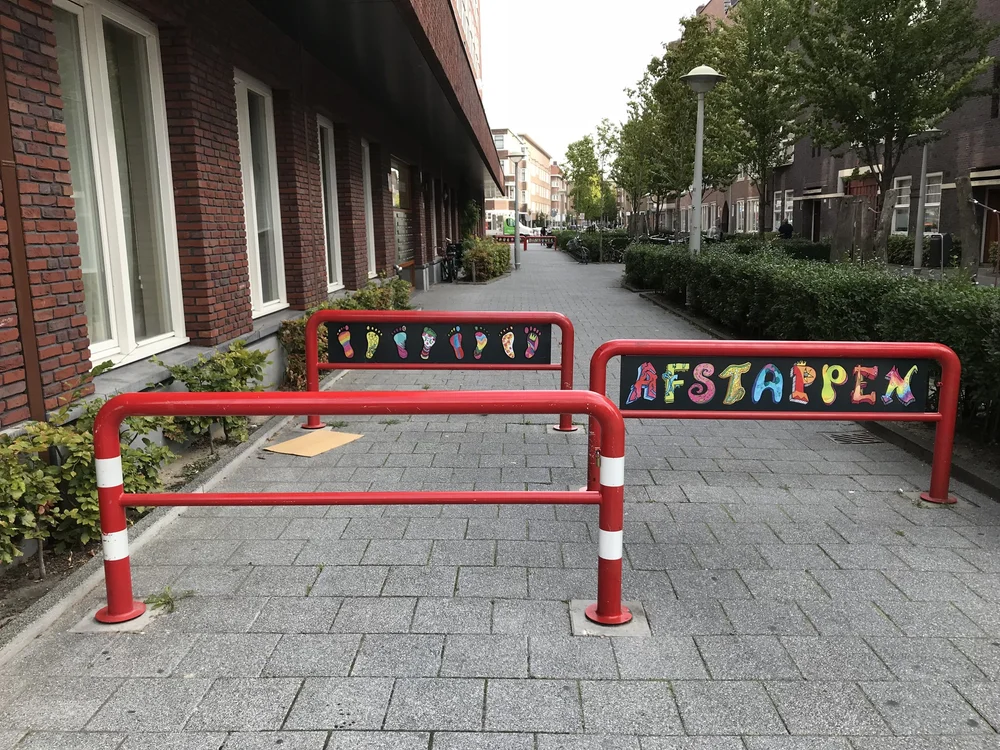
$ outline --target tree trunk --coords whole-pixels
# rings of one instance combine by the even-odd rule
[[[675,231],[679,231],[680,223],[680,195],[678,194],[675,198],[675,206],[674,227]]]

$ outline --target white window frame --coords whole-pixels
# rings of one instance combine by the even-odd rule
[[[751,198],[747,200],[747,233],[755,233],[759,232],[759,198]]]
[[[182,298],[173,186],[161,60],[156,26],[137,14],[105,0],[54,0],[55,6],[75,16],[80,39],[82,76],[87,105],[87,118],[92,149],[98,229],[102,250],[108,307],[110,339],[90,345],[90,361],[95,364],[110,360],[117,367],[187,343]],[[103,26],[105,17],[145,39],[146,51],[146,73],[149,80],[153,143],[148,144],[156,164],[166,290],[170,331],[138,341],[135,334],[122,204],[122,192],[110,110],[104,106],[110,99]]]
[[[373,206],[371,163],[370,152],[370,144],[366,139],[362,139],[362,185],[364,197],[365,232],[368,266],[368,279],[377,277],[377,264],[375,250],[375,244]]]
[[[776,231],[781,223],[782,213],[782,191],[775,191],[773,195],[772,216],[772,231]]]
[[[325,117],[317,116],[317,131],[320,149],[317,153],[319,158],[319,167],[323,170],[322,151],[325,144],[328,156],[326,183],[331,186],[331,195],[327,195],[322,176],[320,182],[323,215],[324,244],[327,272],[327,291],[331,293],[344,288],[342,264],[342,247],[341,243],[335,150],[335,135],[333,123]],[[330,266],[330,262],[328,246],[331,233],[334,247],[333,269]],[[332,219],[333,227],[329,226],[328,213]]]
[[[746,233],[746,202],[743,200],[738,200],[736,206],[736,233]]]
[[[925,206],[924,221],[926,226],[927,214],[927,208],[937,207],[938,211],[938,220],[936,229],[930,230],[923,228],[917,228],[926,233],[930,232],[941,232],[941,214],[940,210],[942,193],[944,184],[943,181],[943,172],[937,172],[926,174],[926,182],[923,188],[925,195]],[[940,187],[938,191],[938,200],[933,202],[929,200],[930,197],[929,188],[931,180],[937,178],[940,182]]]
[[[794,190],[784,190],[784,219],[788,224],[793,225],[794,194]]]
[[[893,233],[903,235],[908,234],[909,220],[909,213],[911,206],[912,175],[895,177],[893,181],[893,188],[899,190],[905,186],[905,191],[897,195],[896,202],[893,207]],[[897,229],[897,216],[905,210],[908,216],[906,228],[901,230]]]
[[[281,218],[272,91],[269,87],[239,70],[234,70],[240,153],[244,200],[244,211],[252,312],[252,318],[262,317],[288,307],[285,279],[285,269],[281,227]],[[255,176],[253,172],[248,97],[248,91],[262,97],[265,105],[265,146],[268,159],[268,168],[272,178],[270,192],[274,238],[274,258],[277,274],[278,298],[265,303],[262,298],[262,286],[260,256],[257,244],[257,228]]]

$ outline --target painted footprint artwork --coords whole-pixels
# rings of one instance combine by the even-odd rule
[[[408,355],[406,347],[407,338],[406,327],[404,324],[395,330],[392,337],[397,349],[398,356],[402,359],[406,359]]]
[[[462,336],[460,326],[457,326],[449,332],[449,342],[453,349],[456,359],[460,360],[464,358],[464,351],[462,347]]]
[[[421,335],[421,338],[423,342],[423,347],[420,354],[421,359],[427,360],[429,357],[431,349],[437,341],[437,335],[435,331],[429,327],[425,327]]]
[[[526,358],[531,359],[535,354],[539,345],[539,339],[541,335],[541,331],[537,328],[533,327],[525,327],[524,331],[525,331],[527,342],[525,353]]]
[[[483,352],[488,342],[488,338],[485,332],[478,327],[476,327],[474,335],[476,346],[474,352],[474,359],[481,359]]]
[[[351,336],[349,326],[344,325],[337,333],[337,340],[343,349],[345,357],[349,359],[353,358],[354,354],[354,351],[351,344]]]
[[[515,359],[514,343],[515,335],[511,327],[501,330],[501,343],[506,356],[511,359]]]
[[[372,326],[368,326],[366,335],[367,345],[367,350],[365,354],[366,359],[372,359],[375,355],[381,338],[381,334],[380,330]]]

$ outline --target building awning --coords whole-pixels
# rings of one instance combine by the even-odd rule
[[[395,124],[413,135],[411,153],[399,155],[431,165],[442,164],[469,189],[481,189],[484,165],[499,186],[504,185],[500,166],[479,92],[449,0],[354,0],[350,2],[331,2],[327,0],[250,0],[269,20],[302,45],[305,51],[339,75],[383,117],[391,117]]]

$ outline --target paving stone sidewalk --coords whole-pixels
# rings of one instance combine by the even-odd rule
[[[859,429],[851,424],[629,420],[626,466],[625,598],[643,602],[653,635],[643,638],[572,636],[567,601],[595,597],[597,511],[590,507],[420,507],[191,509],[133,557],[137,592],[194,591],[140,634],[77,634],[68,630],[103,597],[100,589],[0,669],[0,748],[97,750],[378,749],[909,750],[1000,748],[1000,550],[998,505],[966,487],[952,485],[962,500],[952,508],[917,507],[899,491],[927,488],[930,468],[890,445],[839,446],[824,433]],[[242,491],[372,489],[577,489],[584,479],[585,436],[546,434],[546,418],[468,416],[348,419],[343,429],[364,434],[363,439],[310,460],[259,452],[233,472],[222,488]],[[621,266],[580,266],[553,252],[531,249],[516,277],[483,287],[443,286],[416,299],[425,309],[558,310],[570,316],[577,328],[576,387],[585,387],[588,358],[598,344],[614,337],[701,338],[690,325],[619,288]],[[342,389],[553,388],[555,373],[354,372],[336,383]]]

